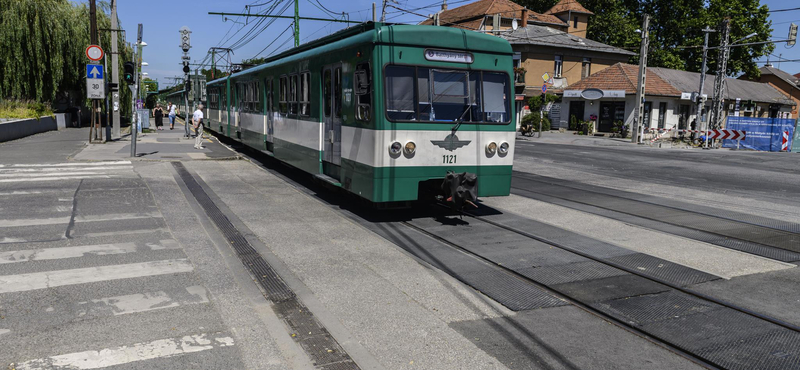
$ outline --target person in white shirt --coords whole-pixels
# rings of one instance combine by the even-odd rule
[[[176,110],[176,106],[170,102],[169,101],[168,111],[168,115],[170,123],[170,130],[174,129],[175,118],[177,113]]]
[[[202,149],[205,147],[202,145],[203,135],[203,121],[204,115],[202,109],[205,107],[201,104],[199,104],[196,111],[193,114],[192,121],[194,129],[195,129],[196,139],[194,147],[196,149]]]

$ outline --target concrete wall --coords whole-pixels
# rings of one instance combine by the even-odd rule
[[[46,116],[39,119],[32,119],[9,121],[0,123],[0,142],[4,142],[21,138],[35,134],[59,129],[56,119],[50,116]]]

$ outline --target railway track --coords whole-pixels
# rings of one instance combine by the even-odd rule
[[[568,305],[573,305],[659,345],[706,368],[737,369],[800,369],[800,327],[691,290],[692,285],[715,280],[719,277],[603,242],[550,225],[485,208],[462,216],[437,207],[424,211],[396,212],[390,215],[362,210],[323,192],[311,181],[261,165],[265,169],[310,195],[328,202],[354,221],[382,236],[421,260],[443,271],[514,311],[523,311]],[[248,152],[260,158],[258,153]]]

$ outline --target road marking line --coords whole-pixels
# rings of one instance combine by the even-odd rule
[[[109,255],[130,253],[137,252],[139,249],[136,244],[132,242],[127,243],[107,244],[78,246],[53,248],[30,250],[10,251],[0,252],[0,264],[45,260],[61,259],[83,257],[87,255]],[[177,242],[173,240],[163,240],[158,243],[147,243],[143,249],[148,250],[155,250],[178,249],[180,248]]]
[[[34,226],[46,225],[69,224],[71,217],[67,216],[65,217],[48,218],[38,219],[18,219],[10,220],[0,219],[0,228],[5,227],[11,227]]]
[[[107,162],[84,162],[66,163],[44,164],[20,164],[4,165],[0,165],[0,168],[10,168],[33,167],[63,167],[86,166],[101,166],[124,165],[129,165],[133,162],[127,161],[109,161]]]
[[[1,336],[10,332],[10,329],[0,329],[0,336]]]
[[[98,175],[109,174],[114,171],[100,171],[102,172],[94,171],[60,171],[62,172],[46,173],[26,173],[18,174],[14,173],[10,174],[7,174],[0,172],[0,178],[21,178],[40,177],[63,176],[93,175]]]
[[[136,214],[132,213],[126,214],[111,214],[89,215],[75,216],[75,222],[90,222],[105,221],[124,220],[133,219],[156,218],[160,218],[162,217],[161,213],[157,212],[143,213]]]
[[[79,318],[91,314],[96,315],[105,312],[111,312],[115,316],[149,311],[186,305],[205,303],[209,302],[206,289],[202,286],[193,286],[185,288],[185,292],[170,296],[167,292],[161,291],[127,295],[97,299],[84,302],[79,302],[78,305],[87,307],[84,309],[80,309],[78,314]]]
[[[131,278],[189,272],[193,270],[192,264],[186,259],[173,259],[149,262],[75,269],[51,271],[13,275],[0,275],[0,293],[19,292],[63,286]]]
[[[234,342],[233,338],[219,334],[199,334],[177,338],[171,338],[113,348],[109,348],[96,351],[89,351],[60,355],[23,362],[15,365],[17,370],[30,370],[48,368],[95,369],[160,358],[165,358],[224,347],[232,346]]]
[[[90,233],[80,234],[79,236],[87,238],[98,237],[114,236],[134,234],[144,234],[163,233],[167,233],[170,231],[165,228],[158,228],[154,229],[132,230],[126,230],[107,232]]]
[[[0,183],[21,182],[49,181],[71,180],[76,179],[92,179],[107,178],[111,178],[111,176],[105,175],[88,175],[86,176],[75,176],[53,177],[39,177],[35,178],[15,179],[0,179]]]
[[[119,166],[99,167],[94,167],[66,168],[10,168],[4,169],[0,168],[0,174],[12,174],[17,173],[21,174],[34,172],[37,173],[53,172],[66,171],[100,171],[123,170],[132,170],[134,166]]]

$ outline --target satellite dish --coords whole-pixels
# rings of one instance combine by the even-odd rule
[[[513,19],[512,22],[512,28],[513,30],[517,30],[518,28],[518,21],[515,19]]]

